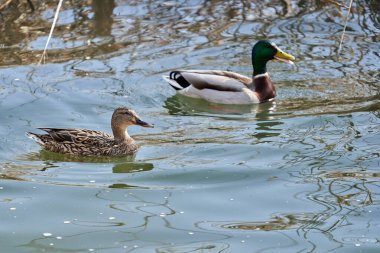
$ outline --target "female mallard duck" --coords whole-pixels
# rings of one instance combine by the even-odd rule
[[[127,130],[128,126],[133,125],[139,125],[145,127],[152,127],[154,126],[141,120],[133,110],[123,107],[115,109],[115,110],[112,116],[111,124],[113,135],[114,136],[98,131],[83,129],[69,129],[47,128],[38,128],[49,133],[47,134],[37,134],[28,132],[27,135],[47,150],[54,152],[87,156],[119,156],[132,154],[137,151],[138,146],[132,138],[128,135]]]
[[[162,76],[168,83],[181,94],[190,97],[204,99],[211,102],[226,104],[255,104],[264,102],[270,100],[276,96],[275,88],[266,70],[266,65],[268,61],[275,59],[288,63],[293,64],[294,57],[284,52],[273,43],[263,40],[256,43],[252,50],[253,79],[233,72],[213,70],[175,70],[170,72],[169,76]]]

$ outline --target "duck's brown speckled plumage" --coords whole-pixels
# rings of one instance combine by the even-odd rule
[[[28,133],[28,136],[35,140],[47,150],[54,152],[79,155],[88,156],[119,156],[132,154],[137,151],[138,146],[132,138],[128,134],[126,130],[129,125],[139,125],[145,127],[153,127],[151,125],[139,119],[139,118],[134,111],[124,107],[115,109],[112,117],[111,124],[114,136],[98,131],[84,129],[38,128],[48,133],[46,134],[42,134]]]

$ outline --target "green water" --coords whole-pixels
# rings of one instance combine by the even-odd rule
[[[46,64],[37,65],[53,19],[56,1],[34,2],[36,10],[32,14],[26,1],[14,1],[0,11],[0,232],[0,252],[181,252],[380,252],[380,246],[380,15],[380,3],[375,0],[354,0],[341,55],[336,54],[347,11],[332,1],[102,1],[65,1],[49,49]],[[295,67],[272,61],[267,67],[279,94],[275,101],[253,106],[224,106],[178,96],[160,77],[174,68],[221,69],[251,75],[250,50],[255,41],[267,38],[296,57]],[[145,121],[156,125],[153,129],[131,127],[128,132],[142,145],[135,157],[115,158],[89,158],[73,157],[41,151],[39,146],[25,136],[25,131],[34,131],[38,127],[79,127],[110,132],[110,118],[114,108],[120,106],[133,107]]]

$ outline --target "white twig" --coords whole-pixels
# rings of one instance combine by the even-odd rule
[[[350,5],[349,3],[348,11],[346,17],[345,23],[342,34],[339,45],[338,52],[338,56],[339,54],[340,53],[343,42],[344,36],[346,29],[347,25],[350,12],[352,6],[353,0],[350,0]]]
[[[44,64],[45,63],[46,55],[47,57],[46,51],[52,35],[54,29],[57,21],[58,19],[60,9],[62,5],[63,0],[59,0],[59,1],[52,25],[50,31],[43,53],[38,64],[41,64],[43,60]]]

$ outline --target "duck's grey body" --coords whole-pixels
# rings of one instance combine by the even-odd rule
[[[162,76],[166,81],[181,94],[187,96],[195,98],[200,98],[214,103],[231,104],[257,104],[266,101],[275,97],[276,93],[275,89],[269,76],[267,73],[251,78],[233,72],[212,70],[177,70],[171,72],[169,76]]]
[[[294,57],[284,52],[273,43],[265,41],[259,41],[252,47],[252,53],[253,79],[233,72],[214,70],[174,70],[170,72],[169,76],[163,76],[163,79],[167,81],[177,92],[183,95],[195,98],[200,98],[214,103],[231,104],[258,104],[273,99],[276,95],[276,90],[266,70],[266,65],[268,61],[275,59],[291,64]]]

